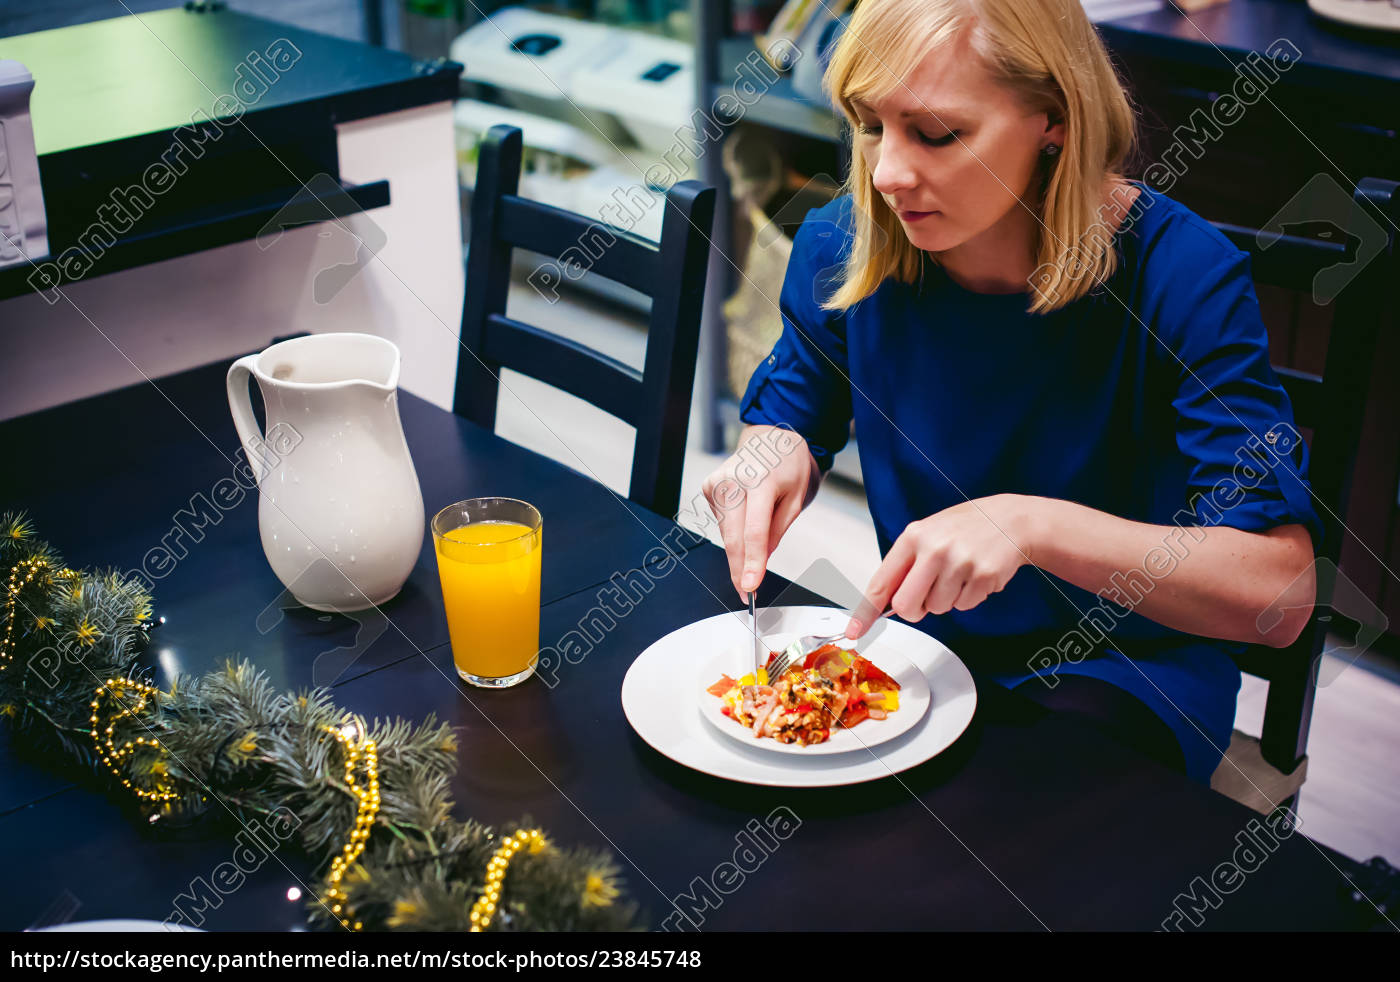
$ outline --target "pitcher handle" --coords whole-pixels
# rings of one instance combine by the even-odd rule
[[[264,475],[263,462],[257,449],[265,441],[254,414],[249,393],[249,380],[252,373],[251,367],[259,355],[247,355],[234,362],[228,371],[226,380],[228,400],[235,427],[248,463],[257,483],[261,484]]]

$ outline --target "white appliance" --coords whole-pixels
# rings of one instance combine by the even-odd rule
[[[671,149],[678,141],[687,142],[695,108],[695,79],[691,46],[683,42],[641,33],[619,31],[621,49],[605,48],[578,68],[572,78],[571,96],[581,105],[608,112],[617,118],[641,146],[661,152]]]
[[[578,69],[623,48],[623,39],[620,31],[588,22],[541,13],[518,7],[508,7],[498,10],[456,38],[450,46],[450,57],[466,66],[462,78],[499,88],[501,99],[512,107],[572,123],[587,133],[610,142],[625,142],[628,134],[606,113],[588,112],[573,99],[573,78]]]
[[[500,100],[515,109],[563,121],[625,153],[636,143],[649,152],[646,166],[684,140],[696,105],[692,47],[674,39],[586,22],[518,7],[505,7],[471,28],[451,43],[451,57],[465,65],[464,78],[496,87]]]
[[[26,67],[16,60],[0,60],[0,268],[26,263],[46,257],[49,252],[46,215],[29,104],[34,79]]]

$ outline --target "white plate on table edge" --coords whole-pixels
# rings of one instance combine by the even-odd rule
[[[132,933],[165,932],[176,933],[205,933],[202,929],[194,927],[153,920],[119,919],[70,922],[38,928],[28,929],[35,932]]]
[[[707,651],[725,650],[750,638],[747,612],[730,612],[690,624],[655,641],[634,660],[624,678],[620,694],[625,717],[644,742],[667,758],[705,774],[746,783],[782,787],[832,787],[876,780],[922,764],[951,746],[968,726],[976,710],[976,687],[965,665],[943,643],[907,625],[887,620],[879,636],[863,638],[856,648],[879,664],[879,650],[888,644],[921,670],[930,688],[930,707],[918,724],[903,735],[870,751],[822,756],[776,755],[721,736],[697,711],[676,711],[676,706],[693,707],[697,668]],[[763,633],[828,634],[839,628],[816,631],[841,613],[829,607],[768,608]]]
[[[884,720],[865,720],[852,728],[834,727],[826,741],[808,746],[778,742],[775,738],[756,738],[754,730],[723,714],[723,700],[706,690],[724,674],[737,678],[752,671],[752,645],[747,641],[732,649],[718,652],[702,664],[695,687],[695,698],[702,716],[724,736],[768,752],[806,756],[819,756],[865,751],[897,738],[918,724],[928,710],[931,700],[927,679],[919,669],[892,646],[877,641],[867,657],[900,684],[899,708]],[[781,650],[803,635],[785,633],[762,635],[766,648]],[[844,646],[856,648],[856,643],[847,641]],[[848,615],[835,611],[843,621]],[[818,636],[828,636],[833,631],[827,630]]]

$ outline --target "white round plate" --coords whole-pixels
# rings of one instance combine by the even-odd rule
[[[756,738],[754,730],[721,713],[724,701],[705,690],[723,675],[738,678],[751,671],[752,645],[746,642],[735,649],[718,651],[711,659],[703,659],[694,692],[701,715],[726,737],[769,752],[806,756],[832,755],[867,750],[901,736],[920,723],[931,702],[928,683],[922,672],[892,646],[876,644],[881,661],[874,663],[900,684],[899,709],[884,720],[865,720],[850,729],[835,727],[826,741],[806,747],[769,738]],[[794,634],[764,635],[765,645],[772,650],[780,650],[802,636]],[[826,630],[820,637],[835,632]]]
[[[112,919],[88,921],[71,922],[35,929],[41,932],[131,933],[160,932],[189,933],[204,933],[202,929],[152,920]]]
[[[640,737],[661,754],[685,766],[718,777],[753,784],[784,787],[828,787],[873,781],[921,764],[948,748],[965,730],[976,710],[976,687],[965,665],[941,642],[909,626],[889,619],[856,645],[858,652],[885,668],[886,652],[895,652],[923,673],[930,691],[930,706],[916,725],[897,738],[858,752],[824,755],[775,754],[724,736],[697,711],[676,712],[676,706],[695,706],[699,670],[715,651],[727,652],[752,641],[746,612],[721,614],[683,627],[654,642],[633,661],[622,683],[621,698],[624,714]],[[763,636],[829,634],[839,631],[845,614],[828,607],[772,607],[760,614]],[[858,737],[866,723],[852,730]]]

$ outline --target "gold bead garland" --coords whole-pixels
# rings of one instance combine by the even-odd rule
[[[358,739],[361,735],[359,723],[351,722],[342,727],[326,726],[326,731],[334,735],[345,751],[345,779],[350,791],[359,799],[356,819],[348,841],[331,863],[324,901],[345,928],[358,931],[364,927],[360,921],[351,921],[346,915],[348,896],[340,885],[346,873],[363,851],[380,806],[376,741],[368,738]],[[363,786],[356,781],[355,768],[362,758],[364,762],[365,781]]]
[[[108,679],[104,685],[97,688],[91,706],[92,735],[94,746],[102,760],[121,781],[124,786],[131,790],[141,799],[151,801],[167,801],[180,798],[182,794],[166,787],[150,790],[136,787],[129,777],[124,777],[119,765],[140,746],[158,750],[164,755],[166,749],[154,738],[138,737],[119,746],[115,742],[113,734],[117,722],[126,716],[136,717],[144,710],[150,699],[159,693],[158,688],[130,679]],[[104,691],[123,708],[108,718],[104,729],[100,719],[101,701]],[[121,703],[121,697],[132,689],[138,694],[134,705],[129,706]]]
[[[540,829],[520,830],[504,839],[487,866],[484,892],[471,908],[470,915],[471,924],[469,931],[473,933],[484,931],[491,922],[500,899],[502,884],[511,858],[522,848],[528,848],[532,854],[541,852],[547,845],[547,841]]]
[[[0,561],[0,673],[28,656],[29,645],[69,644],[105,664],[91,672],[72,672],[61,681],[82,691],[109,672],[114,673],[90,691],[90,730],[94,754],[124,788],[137,797],[150,820],[176,815],[181,806],[205,798],[196,793],[200,778],[179,768],[167,742],[178,749],[184,729],[203,726],[200,699],[191,701],[195,711],[187,715],[174,687],[167,692],[127,673],[128,615],[138,634],[151,616],[149,595],[106,574],[88,574],[68,568],[42,543],[28,545],[28,525],[7,515],[0,527],[0,543],[30,555],[8,567]],[[356,801],[356,818],[342,849],[331,856],[321,889],[326,907],[346,930],[384,929],[387,919],[377,916],[363,923],[355,918],[373,912],[362,908],[358,883],[370,884],[370,872],[359,865],[381,808],[377,748],[362,720],[346,715],[341,722],[320,728],[329,734],[322,749],[334,753],[329,738],[341,744],[345,785],[336,782],[334,762],[320,757],[322,776],[308,790],[325,797],[348,791]],[[541,830],[519,828],[510,837],[484,830],[484,843],[467,846],[478,857],[493,838],[496,846],[485,871],[483,891],[470,910],[470,931],[489,931],[503,899],[504,880],[514,857],[524,849],[535,855],[551,847]],[[528,865],[516,871],[504,923],[520,916],[532,928],[544,906],[533,902],[538,889]],[[460,916],[465,897],[442,897],[451,910],[437,912],[417,899],[395,899],[387,927],[429,923],[426,915]],[[579,909],[611,906],[618,893],[607,870],[563,869],[586,878]],[[270,753],[259,730],[237,729],[223,743],[235,763]],[[8,685],[0,710],[0,723],[46,707],[10,696]],[[40,713],[46,724],[81,735],[80,710],[74,720],[71,705],[58,721]],[[303,713],[274,725],[318,727],[326,715]],[[114,601],[124,613],[112,633],[94,611],[104,614]],[[451,735],[436,741],[434,748],[452,754],[457,746]],[[428,833],[437,834],[436,825],[422,832],[434,855],[439,855]],[[453,836],[470,826],[445,822]],[[374,905],[377,912],[383,899],[378,889]],[[302,695],[298,706],[306,710],[309,699]],[[9,676],[12,683],[23,686],[20,676]],[[556,919],[546,914],[545,929]],[[400,764],[391,753],[390,766]]]
[[[10,570],[3,606],[5,625],[3,638],[0,642],[0,671],[6,669],[12,661],[14,652],[13,639],[13,632],[15,608],[20,592],[34,580],[44,569],[61,576],[72,576],[77,574],[69,568],[54,572],[52,564],[42,557],[31,557],[18,563]],[[25,573],[21,582],[21,572]]]

